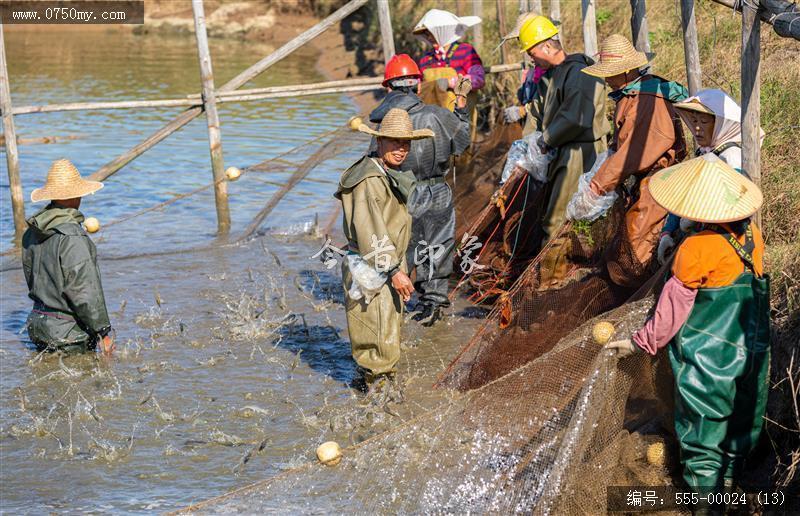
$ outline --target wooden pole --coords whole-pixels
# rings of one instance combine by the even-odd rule
[[[560,0],[550,0],[549,5],[549,16],[553,23],[559,26],[559,40],[562,46],[566,49],[565,33],[560,26],[561,21],[560,6]]]
[[[701,81],[701,71],[699,49],[697,39],[697,33],[695,11],[695,0],[681,0],[681,14],[683,30],[685,61],[689,94],[694,95],[702,88]]]
[[[231,223],[227,189],[227,183],[225,179],[224,162],[222,150],[220,121],[217,109],[212,64],[208,43],[204,11],[203,0],[192,0],[196,39],[201,78],[203,106],[206,114],[211,162],[214,181],[215,198],[218,226],[218,234],[223,235],[229,233]]]
[[[529,11],[529,4],[528,0],[519,0],[519,3],[518,10],[520,14],[525,13]]]
[[[775,32],[782,37],[790,37],[800,41],[800,6],[785,0],[759,0],[760,11],[759,14],[762,22],[767,23],[773,26]],[[741,12],[742,7],[741,3],[737,0],[712,0],[713,2]]]
[[[646,14],[646,0],[630,0],[631,8],[631,29],[634,46],[639,52],[650,52],[649,35]]]
[[[483,45],[483,40],[482,23],[479,23],[472,28],[475,47],[482,51]],[[472,0],[472,13],[474,16],[483,17],[483,4],[483,0]]]
[[[542,0],[529,0],[528,3],[528,11],[541,15],[543,11],[542,10]]]
[[[219,91],[232,91],[238,89],[249,81],[328,29],[368,2],[368,0],[352,0],[317,24],[256,63],[219,88]],[[127,164],[168,136],[181,128],[199,115],[203,110],[198,107],[194,107],[187,110],[139,144],[102,167],[90,177],[95,180],[102,180],[112,175]]]
[[[378,11],[381,35],[383,46],[384,60],[386,64],[395,54],[395,47],[388,0],[377,0]]]
[[[760,23],[758,7],[754,9],[745,2],[742,9],[741,83],[742,100],[742,167],[756,185],[760,186],[761,182],[760,155],[760,74],[761,69],[760,56]],[[753,218],[754,222],[761,227],[761,214],[759,210]]]
[[[582,16],[583,26],[584,48],[584,53],[590,57],[594,58],[597,53],[597,34],[596,23],[595,0],[582,0]]]
[[[25,219],[23,192],[19,169],[19,161],[16,134],[11,101],[10,88],[2,22],[0,24],[0,109],[2,113],[6,150],[6,156],[10,189],[12,210],[15,229],[15,243],[19,245],[22,235],[28,226]]]
[[[550,0],[549,5],[549,15],[550,19],[554,22],[560,22],[560,0]],[[563,45],[563,38],[562,43]]]
[[[496,0],[496,12],[499,30],[501,37],[507,34],[507,30],[505,20],[505,9],[504,0]],[[501,59],[502,63],[506,63],[507,59],[507,55],[505,45],[500,46]]]

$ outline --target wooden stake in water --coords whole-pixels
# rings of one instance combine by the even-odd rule
[[[636,49],[641,52],[650,52],[650,48],[648,28],[646,13],[646,0],[630,0],[631,8],[631,27],[633,42]]]
[[[218,234],[223,235],[229,233],[231,224],[227,190],[227,182],[225,178],[221,139],[220,123],[216,105],[216,100],[211,59],[209,50],[205,20],[203,0],[192,0],[198,54],[201,76],[203,106],[206,113],[212,169],[214,180],[215,197],[218,225]]]
[[[395,54],[395,48],[388,0],[377,0],[378,11],[381,35],[383,45],[384,59],[386,64]]]
[[[598,51],[597,40],[596,18],[595,5],[595,0],[582,0],[582,13],[584,45],[584,53],[594,59]]]
[[[681,0],[681,11],[684,39],[685,62],[687,75],[688,88],[691,95],[695,95],[702,87],[701,82],[701,69],[697,33],[695,11],[695,0]]]
[[[368,2],[368,0],[350,0],[349,2],[323,20],[245,70],[219,88],[219,91],[232,91],[238,89],[261,73],[328,29]],[[202,108],[194,107],[187,110],[136,146],[102,167],[90,177],[94,180],[102,180],[112,175],[127,164],[188,123],[202,113]]]
[[[760,52],[760,23],[759,8],[757,3],[753,9],[748,1],[742,5],[742,36],[741,65],[742,109],[741,113],[742,139],[742,169],[747,172],[754,183],[760,186],[761,182],[760,157]],[[761,210],[752,218],[757,225],[761,226]]]
[[[473,34],[473,38],[474,46],[480,50],[482,50],[483,45],[483,41],[482,22],[472,27]],[[472,15],[477,16],[483,18],[482,0],[472,0]]]
[[[13,216],[15,227],[15,243],[19,244],[22,236],[27,226],[25,219],[23,193],[19,170],[19,164],[16,133],[13,116],[3,31],[3,26],[0,22],[0,110],[2,114],[5,140],[7,164]]]

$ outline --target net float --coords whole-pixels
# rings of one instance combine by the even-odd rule
[[[333,441],[329,441],[322,444],[317,448],[316,453],[318,460],[323,464],[329,466],[335,466],[341,461],[342,455],[339,444]]]
[[[84,226],[87,232],[92,233],[96,233],[100,228],[100,224],[97,218],[93,217],[89,217],[84,220]]]
[[[610,322],[602,321],[595,324],[592,329],[592,335],[594,340],[597,344],[604,345],[610,341],[615,332],[615,327]]]
[[[666,462],[666,457],[665,446],[663,442],[656,442],[648,446],[646,452],[646,457],[649,464],[660,466],[664,466]]]
[[[352,116],[348,121],[348,125],[353,131],[357,131],[359,127],[363,124],[363,122],[362,118],[357,116]]]
[[[236,167],[232,166],[227,169],[225,173],[229,181],[234,181],[238,179],[241,175],[241,170]]]

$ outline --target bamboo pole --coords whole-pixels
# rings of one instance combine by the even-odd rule
[[[742,169],[747,172],[754,183],[760,187],[761,183],[760,154],[760,74],[761,70],[760,51],[760,23],[758,7],[754,9],[745,3],[742,9],[741,83],[742,93]],[[754,215],[753,219],[757,226],[761,227],[761,210]]]
[[[481,50],[483,49],[483,41],[482,22],[472,27],[475,47]],[[483,18],[483,8],[483,0],[472,0],[472,14],[481,18]]]
[[[388,0],[377,0],[378,11],[381,34],[383,46],[384,60],[386,64],[395,54],[395,48],[391,18]]]
[[[582,0],[582,20],[584,44],[584,53],[593,58],[597,53],[597,34],[596,23],[595,0]]]
[[[650,48],[648,28],[646,13],[646,0],[630,0],[631,8],[631,31],[634,45],[637,50],[641,52],[650,52]]]
[[[6,156],[13,217],[15,228],[15,244],[19,244],[27,225],[25,218],[23,192],[19,169],[19,162],[16,133],[13,115],[3,29],[4,24],[0,23],[0,109],[2,113],[6,150]]]
[[[317,24],[256,63],[219,88],[220,91],[234,91],[305,44],[318,36],[327,29],[340,21],[359,8],[366,4],[368,0],[352,0]],[[199,115],[203,110],[198,107],[192,107],[180,115],[139,144],[102,167],[90,177],[95,180],[102,180],[112,175],[127,164],[171,134],[181,128]]]
[[[216,91],[216,103],[229,103],[327,94],[360,92],[381,89],[382,78],[369,77],[298,85],[294,85],[236,90],[232,91]],[[15,107],[12,111],[14,115],[19,115],[68,111],[152,108],[202,106],[201,95],[193,94],[185,98],[173,99],[137,101],[93,102],[23,106]],[[486,68],[486,73],[498,74],[523,69],[518,62],[504,65],[496,65]]]
[[[382,79],[370,77],[369,78],[351,79],[308,84],[246,89],[222,92],[217,91],[215,96],[218,103],[238,101],[257,100],[272,98],[282,98],[288,96],[304,96],[310,94],[322,94],[339,92],[338,86],[344,86],[343,91],[353,91],[347,88],[360,85],[380,85]],[[146,108],[202,106],[201,94],[193,94],[179,99],[152,100],[140,101],[92,102],[59,104],[39,106],[20,106],[13,109],[14,115],[65,111],[119,109]],[[271,95],[274,93],[292,93],[297,95]]]
[[[697,41],[697,32],[695,12],[695,0],[681,0],[681,14],[683,30],[685,61],[689,94],[694,95],[702,88],[701,81],[701,69],[698,42]]]
[[[205,19],[203,0],[192,0],[196,39],[201,78],[203,105],[207,120],[210,156],[214,181],[215,199],[219,235],[226,235],[230,230],[231,223],[227,187],[227,181],[225,181],[224,162],[221,139],[221,130],[219,117],[217,109],[213,75],[213,68],[208,43]]]

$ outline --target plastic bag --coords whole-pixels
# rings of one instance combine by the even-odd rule
[[[580,176],[578,184],[578,189],[569,202],[566,211],[567,218],[571,220],[580,220],[593,221],[604,215],[617,199],[618,195],[614,190],[604,195],[599,195],[593,192],[590,187],[591,180],[607,158],[613,154],[612,150],[607,150],[598,155],[594,164],[590,170]]]
[[[507,157],[501,178],[501,185],[509,179],[515,168],[518,166],[524,169],[536,180],[543,183],[548,181],[547,174],[550,162],[555,158],[556,150],[552,149],[546,153],[542,153],[540,148],[537,143],[542,134],[539,130],[534,132],[513,143]]]
[[[346,257],[347,265],[353,280],[347,295],[352,299],[359,300],[363,298],[367,305],[380,291],[386,283],[388,278],[387,274],[378,271],[367,263],[359,254],[348,254]]]

